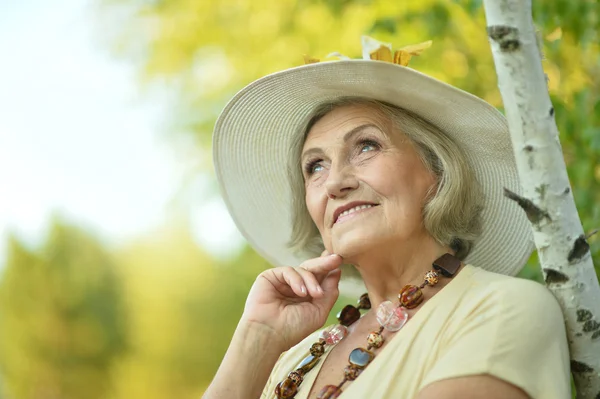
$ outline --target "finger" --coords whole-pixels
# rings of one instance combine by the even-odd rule
[[[304,297],[308,294],[306,286],[302,277],[294,268],[290,267],[283,267],[281,271],[281,276],[285,282],[290,286],[293,292],[300,297]]]
[[[323,294],[323,290],[314,274],[310,272],[302,267],[299,267],[295,269],[302,277],[310,295],[315,298],[321,297]]]
[[[323,296],[314,300],[314,303],[322,307],[328,311],[332,308],[339,295],[339,288],[338,288],[341,275],[341,269],[335,269],[329,273],[324,279],[322,285],[324,292]]]
[[[324,291],[337,291],[338,289],[339,284],[341,276],[341,269],[337,268],[339,269],[335,269],[328,273],[328,274],[324,279],[321,285]]]
[[[305,269],[314,274],[319,282],[332,270],[342,265],[342,258],[338,255],[332,254],[327,256],[314,258],[308,260],[303,263],[299,266]]]

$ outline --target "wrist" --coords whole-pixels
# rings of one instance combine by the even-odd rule
[[[242,337],[256,343],[265,343],[269,350],[279,354],[289,349],[285,339],[279,331],[272,327],[263,323],[246,318],[242,315],[235,332],[234,336],[240,335]]]

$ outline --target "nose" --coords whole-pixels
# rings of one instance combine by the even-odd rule
[[[329,172],[325,186],[327,196],[331,199],[342,198],[354,190],[358,188],[358,181],[350,165],[337,167],[333,165]]]

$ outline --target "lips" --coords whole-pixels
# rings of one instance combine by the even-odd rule
[[[341,215],[347,211],[353,212],[351,211],[358,211],[355,208],[371,206],[372,207],[376,206],[379,204],[363,201],[354,201],[347,204],[341,206],[336,209],[333,214],[333,221],[332,225],[336,223]]]

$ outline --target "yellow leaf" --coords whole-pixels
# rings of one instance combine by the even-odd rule
[[[308,55],[305,54],[304,57],[304,63],[307,64],[319,63],[320,61],[319,59],[313,58]]]
[[[411,45],[409,45],[401,48],[397,51],[402,51],[407,53],[413,56],[418,56],[425,50],[432,46],[432,41],[430,40],[428,41],[417,44]]]
[[[382,61],[391,62],[393,61],[392,54],[390,48],[387,47],[382,45],[376,50],[370,53],[370,58],[373,60],[378,60]]]
[[[398,65],[407,66],[411,58],[412,57],[410,53],[403,50],[397,50],[394,55],[393,63],[398,64]]]

